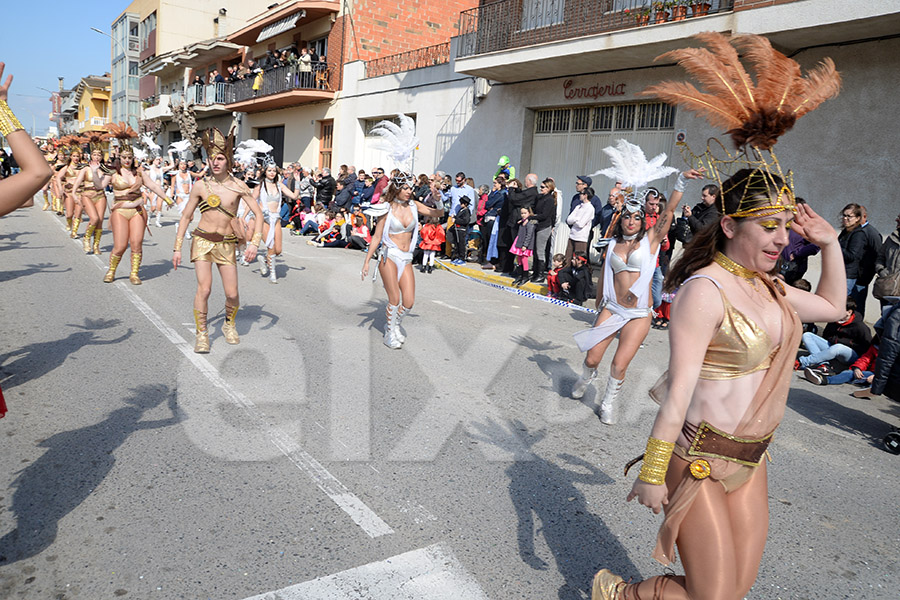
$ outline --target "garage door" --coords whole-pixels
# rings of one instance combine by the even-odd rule
[[[542,178],[553,177],[562,193],[562,202],[558,209],[561,219],[554,243],[554,252],[564,252],[569,232],[562,215],[567,213],[571,197],[575,193],[574,182],[578,175],[589,174],[611,166],[609,158],[602,149],[615,143],[620,138],[641,146],[648,158],[664,152],[670,157],[669,164],[680,166],[681,158],[673,155],[675,148],[675,108],[659,102],[609,104],[572,108],[551,108],[536,111],[532,150],[532,171]],[[604,176],[596,176],[592,186],[599,197],[605,199],[614,182]],[[661,189],[670,189],[674,182],[674,177],[656,183]],[[595,231],[595,239],[600,235]]]

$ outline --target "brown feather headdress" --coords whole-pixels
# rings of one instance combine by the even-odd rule
[[[102,133],[98,131],[89,131],[84,136],[85,140],[89,145],[91,153],[98,150],[102,154],[104,150],[103,144],[110,139],[110,135],[106,133]]]
[[[791,129],[799,118],[815,109],[825,100],[835,97],[840,92],[841,79],[832,60],[828,57],[804,76],[797,62],[774,49],[767,38],[756,35],[738,35],[730,38],[719,33],[705,32],[693,36],[708,47],[678,49],[659,56],[657,60],[673,59],[689,73],[702,88],[698,89],[693,83],[668,81],[651,86],[640,93],[699,114],[713,126],[723,128],[742,155],[734,156],[719,144],[727,157],[714,157],[708,146],[705,154],[693,161],[707,168],[721,184],[729,177],[729,170],[746,167],[766,173],[773,187],[786,188],[767,206],[741,206],[730,216],[757,216],[787,209],[795,210],[790,172],[784,175],[772,149],[783,134]],[[755,82],[746,71],[738,54],[739,49],[755,74]]]
[[[110,138],[115,138],[119,141],[120,152],[133,152],[131,145],[131,140],[138,137],[138,133],[125,122],[121,122],[117,123],[109,123],[105,126],[109,132]]]

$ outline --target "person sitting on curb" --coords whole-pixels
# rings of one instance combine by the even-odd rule
[[[799,358],[795,362],[795,370],[819,365],[836,359],[845,364],[851,364],[864,353],[871,343],[872,336],[871,332],[858,311],[855,300],[849,295],[846,302],[846,317],[842,320],[829,323],[825,328],[821,337],[811,332],[804,333],[801,341],[810,354]]]
[[[587,266],[587,258],[585,253],[580,250],[574,253],[570,266],[560,269],[557,276],[560,286],[559,299],[575,304],[580,305],[588,298],[588,293],[592,286],[590,276],[590,272]]]
[[[871,344],[864,354],[857,359],[849,368],[836,374],[829,375],[826,371],[813,368],[804,369],[803,375],[806,380],[817,385],[835,385],[849,383],[860,386],[870,386],[874,378],[875,363],[878,355],[878,347],[880,343],[879,336],[876,332]]]

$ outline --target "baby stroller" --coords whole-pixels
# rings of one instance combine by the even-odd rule
[[[479,225],[476,224],[468,229],[466,240],[466,262],[480,262],[482,240],[481,238]]]
[[[900,455],[900,428],[894,427],[883,439],[883,444],[886,450],[896,455]]]

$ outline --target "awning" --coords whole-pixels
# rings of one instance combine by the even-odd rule
[[[294,28],[298,20],[306,16],[306,10],[300,11],[264,27],[257,37],[256,42],[260,42],[269,39]]]

